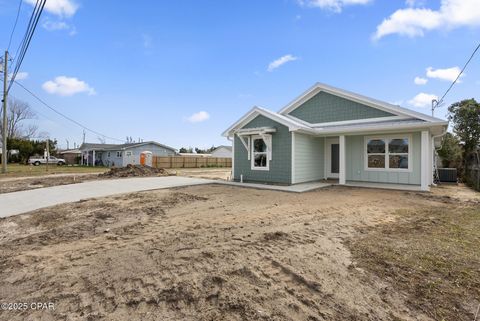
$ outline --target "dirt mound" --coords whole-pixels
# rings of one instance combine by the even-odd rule
[[[158,176],[168,176],[169,174],[165,169],[161,168],[156,168],[148,166],[138,165],[134,165],[130,164],[125,167],[116,168],[112,168],[108,171],[99,175],[99,177],[137,177]]]

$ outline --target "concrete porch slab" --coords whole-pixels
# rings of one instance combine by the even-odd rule
[[[300,193],[309,191],[330,186],[333,184],[322,182],[309,182],[286,186],[278,185],[272,185],[256,183],[245,183],[225,181],[216,181],[213,183],[218,184],[236,186],[240,187],[260,189],[273,190],[288,192]]]
[[[381,183],[365,182],[361,182],[347,181],[345,185],[345,186],[358,187],[368,188],[387,189],[397,190],[414,191],[422,191],[420,185],[395,184]]]

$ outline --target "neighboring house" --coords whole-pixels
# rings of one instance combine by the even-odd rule
[[[60,158],[63,158],[66,162],[66,164],[71,165],[79,164],[80,162],[82,152],[78,149],[67,149],[69,150],[64,150],[59,152]]]
[[[369,185],[382,186],[374,183],[412,185],[413,189],[428,190],[433,181],[433,148],[441,143],[441,135],[448,129],[446,121],[407,109],[326,85],[318,83],[304,93],[277,113],[258,107],[252,109],[224,132],[223,136],[233,140],[233,177],[236,182],[240,180],[265,183],[294,184],[325,179],[338,179],[339,184]]]
[[[199,153],[201,154],[195,153],[179,153],[177,154],[183,157],[211,157],[211,154],[203,154]]]
[[[153,156],[172,156],[176,154],[176,150],[174,148],[152,141],[147,142],[120,144],[102,144],[84,143],[79,148],[82,154],[81,163],[84,165],[120,167],[126,166],[129,164],[141,164],[142,154]]]
[[[230,146],[220,145],[222,146],[218,146],[216,149],[211,152],[211,156],[213,157],[226,158],[232,158],[232,147]]]

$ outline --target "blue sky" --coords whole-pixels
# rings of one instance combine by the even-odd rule
[[[178,148],[185,146],[205,147],[229,143],[219,134],[255,105],[277,111],[318,81],[430,114],[429,102],[434,95],[441,96],[478,43],[480,27],[480,0],[405,1],[355,0],[169,1],[137,1],[47,0],[47,6],[21,69],[21,83],[60,111],[93,129],[111,137],[153,140]],[[38,115],[37,124],[65,147],[67,141],[81,143],[82,129],[51,112],[16,85],[9,94],[29,102]],[[447,105],[455,101],[466,98],[480,99],[480,56],[476,56],[464,76],[447,97],[445,105],[437,110],[436,116],[445,117]],[[0,0],[1,48],[6,48],[16,15],[18,0]],[[24,0],[10,52],[14,55],[31,13],[33,0]],[[97,135],[87,132],[87,142],[98,142]]]

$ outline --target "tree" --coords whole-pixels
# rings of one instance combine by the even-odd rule
[[[475,101],[477,100],[473,99],[464,100],[452,104],[448,109],[448,118],[452,123],[453,127],[453,131],[464,145],[464,159],[475,151],[480,144],[480,104]]]
[[[7,138],[25,138],[29,139],[35,137],[37,133],[38,129],[37,125],[31,123],[24,127],[26,121],[31,120],[36,118],[36,114],[31,108],[28,103],[18,99],[11,99],[8,101],[7,112]],[[3,122],[0,122],[0,132],[3,133]],[[0,108],[0,119],[3,119],[3,112]]]
[[[460,169],[462,165],[462,148],[460,144],[460,140],[453,134],[448,132],[443,139],[441,148],[437,151],[442,160],[442,165],[447,168],[456,168]]]
[[[192,147],[184,148],[186,147],[182,147],[179,149],[179,153],[193,153],[193,151]]]

